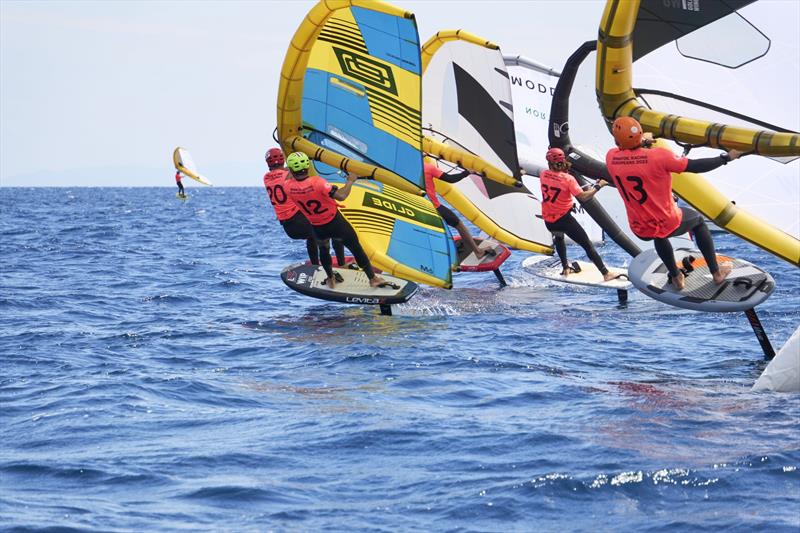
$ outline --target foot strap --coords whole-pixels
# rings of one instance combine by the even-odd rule
[[[673,277],[668,271],[667,275],[668,283],[674,285],[673,282]],[[684,277],[688,276],[688,273],[683,269],[679,269],[684,275]]]
[[[334,272],[334,278],[337,283],[341,283],[345,281],[344,280],[343,276],[339,273],[338,272]],[[327,285],[328,283],[328,278],[326,278],[326,279],[322,281],[322,285]]]

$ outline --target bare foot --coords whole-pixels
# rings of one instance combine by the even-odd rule
[[[671,278],[671,282],[675,288],[679,291],[683,290],[685,286],[685,277],[682,271],[678,270],[678,275]]]
[[[570,267],[566,267],[562,269],[561,276],[566,277],[570,274],[572,269]]]
[[[379,276],[375,276],[369,281],[370,287],[375,288],[386,282],[383,278]]]
[[[712,274],[713,282],[718,285],[723,283],[723,282],[732,271],[732,264],[729,262],[724,262],[719,265],[719,270]]]
[[[617,276],[614,274],[610,272],[607,272],[607,273],[603,275],[603,278],[604,282],[608,282],[613,280],[616,279]]]
[[[326,286],[330,289],[334,289],[336,286],[336,281],[335,276],[331,276],[326,279]]]
[[[481,259],[487,255],[487,251],[481,249],[477,249],[473,251],[477,259]]]

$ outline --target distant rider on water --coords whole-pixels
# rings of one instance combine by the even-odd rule
[[[186,196],[185,194],[184,187],[181,180],[182,176],[180,171],[176,171],[175,179],[178,189],[178,195],[182,198]]]

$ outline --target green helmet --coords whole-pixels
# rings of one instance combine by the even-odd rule
[[[286,159],[286,164],[292,172],[301,172],[310,168],[310,161],[308,157],[305,153],[301,152],[292,152]]]

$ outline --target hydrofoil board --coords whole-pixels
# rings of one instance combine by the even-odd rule
[[[511,253],[507,247],[495,241],[473,238],[479,249],[489,251],[482,258],[478,259],[474,253],[458,237],[454,239],[457,255],[459,270],[463,272],[478,272],[495,271],[510,257]]]
[[[717,263],[730,262],[733,268],[731,274],[719,285],[714,283],[707,265],[700,251],[683,248],[675,249],[676,264],[683,268],[686,276],[684,290],[678,291],[668,280],[667,269],[654,249],[644,251],[633,260],[628,270],[630,280],[637,289],[655,299],[674,306],[692,310],[711,312],[732,312],[749,310],[762,303],[770,296],[775,287],[774,279],[762,269],[744,260],[717,255]]]
[[[336,302],[356,304],[379,305],[384,306],[406,302],[414,295],[418,288],[416,283],[384,274],[380,275],[388,282],[386,286],[374,288],[370,287],[368,278],[362,270],[333,267],[334,272],[341,281],[337,282],[335,287],[331,288],[326,284],[327,276],[323,267],[302,263],[286,267],[281,273],[281,278],[285,284],[294,290],[308,296]]]
[[[543,268],[541,264],[543,257],[539,256],[532,256],[523,261],[522,266],[531,270],[534,275],[554,281],[578,285],[621,290],[628,290],[634,287],[627,277],[627,270],[623,268],[607,267],[610,273],[614,274],[616,278],[609,281],[604,281],[603,276],[593,263],[581,261],[572,261],[571,266],[572,270],[567,276],[561,275],[562,269],[560,259],[554,262],[550,261]]]

